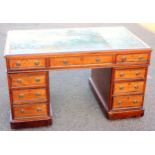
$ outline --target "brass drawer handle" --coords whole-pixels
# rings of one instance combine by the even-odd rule
[[[19,93],[18,98],[24,98],[24,94],[20,94]]]
[[[66,66],[68,63],[68,61],[67,60],[63,60],[63,62]]]
[[[40,82],[40,78],[36,78],[35,80],[36,82]]]
[[[41,93],[35,93],[35,96],[39,97],[40,95],[41,97]]]
[[[120,86],[119,88],[120,90],[124,90],[125,87],[124,86]]]
[[[141,56],[139,58],[140,61],[144,60],[144,58],[145,57]]]
[[[142,73],[140,72],[137,72],[135,73],[137,77],[139,75]]]
[[[25,112],[23,108],[22,110],[21,108],[20,113],[24,113]]]
[[[22,80],[21,79],[17,79],[17,81],[16,82],[20,84],[22,83]]]
[[[122,72],[121,74],[120,72],[120,77],[122,77],[126,74]]]
[[[118,101],[118,104],[121,105],[122,105],[122,101]]]
[[[101,58],[96,58],[96,62],[101,62]]]
[[[37,67],[40,63],[39,61],[35,61],[34,63]]]
[[[18,60],[16,63],[16,66],[21,66],[21,64]]]
[[[41,108],[37,108],[37,112],[41,112],[43,110]]]
[[[122,63],[123,62],[127,60],[127,57],[126,56],[122,56],[121,61],[122,59]]]
[[[133,103],[136,104],[138,103],[138,100],[134,100]]]
[[[140,87],[137,85],[135,85],[134,88],[137,89]]]

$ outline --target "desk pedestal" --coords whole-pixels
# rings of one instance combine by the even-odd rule
[[[11,128],[21,128],[34,127],[47,126],[52,124],[52,118],[50,110],[50,101],[49,80],[49,75],[48,71],[31,71],[25,72],[22,71],[18,72],[8,72],[8,78],[9,86],[10,98],[11,116],[11,120],[10,125],[11,123]]]
[[[143,102],[144,98],[145,82],[147,72],[147,68],[116,68],[114,69],[93,69],[91,74],[91,78],[89,79],[89,83],[100,106],[102,110],[106,115],[108,119],[120,119],[132,117],[139,117],[144,115]],[[136,73],[140,73],[135,75],[132,75],[124,76],[124,79],[122,75],[126,73],[134,74]],[[118,72],[122,73],[121,74],[121,78],[118,78],[116,74]],[[140,75],[141,73],[141,76],[137,76]]]

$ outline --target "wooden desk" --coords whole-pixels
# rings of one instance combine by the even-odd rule
[[[10,97],[11,117],[11,128],[34,127],[48,125],[52,124],[52,117],[50,113],[50,102],[49,81],[48,70],[92,68],[90,81],[89,82],[94,93],[99,102],[108,119],[118,119],[143,116],[144,112],[143,106],[144,96],[148,66],[150,61],[151,48],[123,27],[105,27],[103,28],[79,28],[67,29],[45,30],[36,30],[10,31],[8,34],[5,51],[5,55],[7,67],[8,81]]]

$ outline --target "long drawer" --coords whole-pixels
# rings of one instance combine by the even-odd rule
[[[114,96],[115,94],[126,93],[143,93],[144,91],[145,82],[143,81],[136,81],[132,82],[115,82],[114,87]]]
[[[15,106],[13,108],[14,118],[17,119],[21,119],[27,117],[43,116],[47,116],[48,114],[48,107],[46,103],[39,103],[41,104],[36,103],[36,104],[29,105],[25,105]]]
[[[72,57],[74,56],[66,57],[68,56],[60,57],[54,57],[50,59],[50,66],[51,68],[60,67],[76,66],[85,65],[105,65],[113,63],[113,56],[109,55],[105,56],[101,55],[91,55],[87,56],[76,56]]]
[[[134,54],[126,54],[118,55],[116,58],[116,62],[119,63],[147,63],[149,60],[149,55],[147,54],[136,54],[132,53]]]
[[[26,87],[30,86],[28,87],[37,86],[45,86],[46,84],[47,77],[47,73],[45,72],[34,72],[32,73],[21,73],[11,74],[9,75],[11,83],[11,87]]]
[[[25,59],[27,58],[24,58],[20,59],[12,59],[8,61],[8,63],[10,70],[14,70],[29,69],[42,69],[46,67],[46,59],[38,58],[32,58],[28,59],[30,58]]]
[[[141,95],[132,95],[130,96],[119,96],[113,97],[113,106],[111,106],[115,109],[116,108],[120,108],[135,107],[141,107],[143,102],[143,96]]]
[[[144,68],[140,69],[142,68],[138,69],[116,69],[114,74],[114,78],[117,80],[118,78],[119,80],[126,79],[145,79],[146,71],[146,69]]]
[[[36,89],[24,89],[12,90],[13,105],[14,104],[21,104],[29,102],[46,102],[47,100],[47,92],[46,88],[38,88]]]

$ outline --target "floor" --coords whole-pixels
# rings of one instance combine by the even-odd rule
[[[22,129],[20,130],[39,130],[62,131],[79,131],[83,130],[92,131],[98,130],[101,131],[105,130],[116,131],[125,130],[123,131],[142,130],[155,130],[155,93],[154,89],[155,85],[155,74],[154,70],[155,62],[155,55],[153,51],[152,55],[151,64],[149,70],[146,92],[144,105],[145,109],[145,113],[144,117],[120,120],[115,120],[113,121],[107,120],[101,111],[89,87],[88,83],[88,79],[90,75],[90,70],[82,69],[84,70],[56,71],[50,71],[51,99],[51,106],[53,113],[53,117],[54,121],[52,126],[36,128]],[[1,57],[0,66],[0,72],[1,70],[0,79],[0,126],[0,130],[11,130],[9,122],[10,117],[9,112],[9,99],[7,86],[6,73],[5,59],[3,57],[3,51],[5,43],[6,36],[7,30],[18,29],[35,29],[50,28],[73,27],[77,27],[100,26],[123,25],[133,32],[154,49],[155,47],[155,34],[151,31],[149,31],[140,25],[136,24],[99,24],[94,24],[0,24],[0,59]]]

